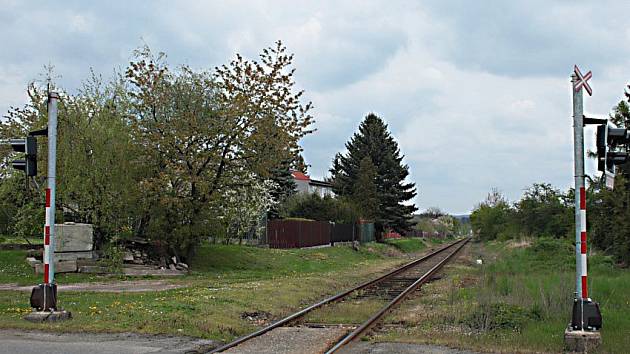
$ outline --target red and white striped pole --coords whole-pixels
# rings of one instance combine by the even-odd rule
[[[584,140],[583,129],[584,125],[583,102],[583,85],[580,85],[580,79],[577,69],[572,78],[573,94],[574,151],[575,202],[575,225],[576,229],[575,238],[576,266],[576,299],[588,299],[586,268],[586,206],[585,183],[584,154]]]
[[[48,153],[47,176],[46,201],[46,210],[44,232],[44,254],[43,258],[44,264],[44,284],[53,284],[55,279],[54,276],[54,258],[55,236],[55,207],[56,185],[56,157],[57,123],[57,105],[59,97],[56,92],[50,92],[48,99]]]
[[[51,261],[50,256],[50,218],[51,194],[50,188],[46,188],[45,193],[45,215],[44,238],[44,253],[43,257],[44,271],[44,284],[48,284],[51,282],[50,265]]]
[[[596,342],[596,338],[600,338],[597,333],[602,326],[602,318],[598,303],[594,302],[589,296],[587,277],[587,232],[585,175],[584,160],[584,127],[585,123],[583,101],[583,93],[585,89],[590,96],[593,92],[587,82],[592,76],[590,70],[586,75],[582,75],[577,66],[574,66],[574,72],[572,76],[573,125],[574,139],[575,216],[575,236],[576,276],[575,281],[576,287],[571,319],[569,326],[565,332],[565,344],[570,348],[590,347],[584,341],[591,341]],[[587,336],[584,331],[592,332]],[[577,334],[572,331],[583,331]],[[583,343],[579,345],[575,343]]]
[[[55,236],[55,209],[56,187],[56,166],[57,120],[57,105],[59,97],[56,92],[50,92],[48,99],[48,155],[47,178],[46,201],[45,233],[44,260],[44,283],[49,284],[54,283],[54,258]]]
[[[579,269],[580,273],[580,277],[581,299],[588,299],[587,272],[587,240],[586,217],[586,196],[585,187],[581,187],[579,191],[580,195],[580,244],[579,242],[580,250],[580,265]]]
[[[597,331],[602,327],[602,319],[598,304],[589,297],[587,270],[587,232],[585,175],[584,160],[584,136],[583,91],[585,90],[591,95],[592,91],[586,81],[592,76],[590,72],[583,76],[575,65],[572,78],[573,90],[574,157],[575,199],[575,243],[576,265],[576,288],[570,327],[566,330]],[[565,332],[565,340],[572,336],[571,332]],[[571,344],[571,339],[566,342]]]
[[[585,175],[584,164],[584,142],[583,129],[584,125],[583,104],[583,90],[579,83],[579,78],[576,73],[572,77],[573,91],[573,113],[574,147],[574,167],[575,189],[575,240],[576,246],[575,250],[576,254],[576,299],[584,299],[582,290],[586,287],[582,280],[583,273],[582,268],[582,264],[586,265],[586,259],[582,260],[582,239],[586,237]]]

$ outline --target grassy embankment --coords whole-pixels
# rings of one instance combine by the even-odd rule
[[[39,238],[30,238],[16,237],[5,235],[0,234],[0,244],[26,244],[39,245],[43,245],[43,237]]]
[[[563,352],[563,332],[569,321],[574,288],[574,253],[572,244],[568,241],[541,239],[533,242],[473,244],[464,253],[457,263],[445,267],[445,278],[425,285],[420,296],[404,304],[388,321],[402,325],[403,330],[389,330],[381,332],[372,339],[379,341],[403,341],[440,344],[486,351],[515,352]],[[597,352],[608,353],[627,353],[630,343],[630,270],[617,268],[608,257],[595,253],[589,259],[590,296],[600,303],[604,324],[602,331],[603,346]],[[476,259],[483,259],[483,265],[476,265]]]
[[[400,264],[408,261],[408,255],[389,245],[372,243],[362,246],[358,252],[346,247],[293,250],[276,250],[242,246],[204,245],[191,265],[193,269],[191,275],[169,280],[186,286],[180,289],[140,293],[60,292],[59,305],[73,312],[74,320],[56,324],[33,324],[20,318],[29,311],[27,292],[0,291],[0,328],[18,328],[60,331],[127,331],[145,333],[180,334],[223,340],[228,340],[253,330],[269,320],[281,317],[305,305]],[[35,284],[40,279],[29,274],[30,268],[24,265],[24,251],[0,251],[0,282]],[[63,275],[58,278],[59,283],[69,282],[77,279]],[[403,247],[418,249],[425,247],[413,241]]]

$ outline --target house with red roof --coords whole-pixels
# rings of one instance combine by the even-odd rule
[[[328,196],[334,196],[331,183],[326,181],[316,180],[311,178],[307,175],[299,171],[291,171],[292,175],[294,179],[296,185],[296,189],[298,193],[304,193],[317,194],[321,197]]]

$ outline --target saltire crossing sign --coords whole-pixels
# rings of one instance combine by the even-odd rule
[[[577,93],[582,87],[586,90],[590,97],[591,95],[592,97],[592,89],[588,83],[587,81],[592,78],[592,72],[590,71],[583,75],[577,66],[578,65],[574,65],[574,72],[577,78],[577,79],[574,84],[574,89]]]

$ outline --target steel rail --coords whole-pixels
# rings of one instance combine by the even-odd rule
[[[452,247],[467,240],[463,239],[454,242],[428,254],[418,259],[408,263],[396,269],[377,278],[367,281],[347,290],[332,296],[290,315],[271,324],[247,335],[240,337],[233,341],[211,351],[209,353],[219,353],[259,336],[274,329],[292,322],[304,316],[310,312],[325,305],[342,299],[354,292],[378,283],[384,280],[407,270]]]
[[[359,336],[367,331],[375,325],[381,318],[398,304],[407,296],[427,281],[462,248],[466,245],[470,238],[465,238],[463,243],[447,256],[419,278],[389,303],[366,321],[365,322],[343,338],[334,346],[325,353],[330,354],[334,353],[341,348],[351,342]]]

